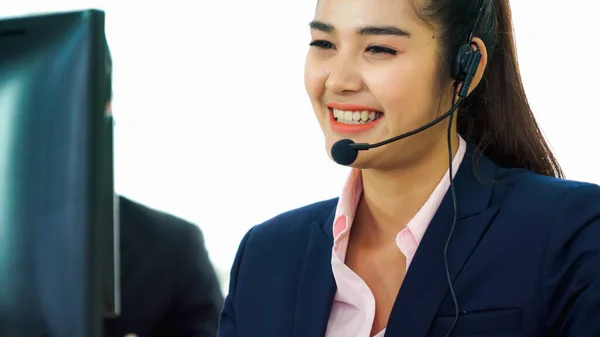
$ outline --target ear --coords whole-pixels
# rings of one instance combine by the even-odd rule
[[[479,49],[481,51],[482,55],[476,74],[472,81],[468,91],[468,95],[478,86],[482,79],[487,65],[488,58],[487,49],[485,45],[481,39],[477,37],[474,37],[471,42],[473,50]],[[458,86],[457,93],[458,93],[462,87],[462,83]]]

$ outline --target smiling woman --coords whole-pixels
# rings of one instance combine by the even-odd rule
[[[596,336],[600,331],[594,317],[600,315],[600,192],[600,186],[561,179],[562,171],[541,133],[528,105],[518,69],[508,0],[319,0],[310,28],[311,40],[305,66],[305,86],[331,158],[339,144],[386,144],[360,153],[346,162],[353,168],[340,197],[289,211],[251,229],[242,240],[231,272],[229,292],[220,318],[220,337],[323,336],[331,337],[438,336]],[[391,143],[386,141],[407,134],[412,135]]]

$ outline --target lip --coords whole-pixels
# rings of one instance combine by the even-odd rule
[[[367,106],[362,106],[362,105],[347,103],[335,102],[331,102],[327,104],[327,107],[331,109],[335,109],[347,111],[368,111],[381,112],[377,110]]]
[[[364,124],[347,124],[336,121],[333,114],[333,108],[329,108],[328,111],[329,119],[329,123],[333,131],[337,133],[344,134],[356,134],[360,133],[365,132],[377,126],[382,117],[375,120],[375,121]],[[346,107],[347,111],[377,111],[375,110],[366,110],[368,109],[361,110],[360,109],[354,110],[350,110]],[[334,109],[345,110],[340,108],[336,108]]]

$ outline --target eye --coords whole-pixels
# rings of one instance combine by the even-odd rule
[[[334,47],[332,43],[328,41],[324,40],[315,40],[308,44],[312,47],[314,47],[320,49],[325,49],[323,50],[329,49],[333,49]]]
[[[378,46],[371,46],[366,49],[366,52],[373,54],[380,54],[397,55],[397,51],[386,47]]]

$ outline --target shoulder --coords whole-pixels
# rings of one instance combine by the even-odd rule
[[[307,230],[311,224],[324,225],[335,210],[337,204],[338,198],[335,198],[327,200],[321,201],[300,207],[280,214],[254,227],[254,235],[276,235],[297,234],[297,232],[303,232]]]
[[[169,275],[170,279],[186,282],[187,279],[205,282],[213,282],[214,272],[208,253],[203,234],[200,228],[192,223],[162,211],[157,210],[122,196],[119,196],[121,245],[121,258],[124,264],[135,264],[136,268],[128,273],[129,277],[123,280],[131,283],[133,278],[158,274]],[[162,275],[156,280],[165,280]],[[158,285],[164,281],[157,281]]]
[[[121,232],[125,235],[124,240],[131,234],[136,236],[140,239],[152,240],[151,244],[159,246],[163,244],[167,246],[180,245],[184,243],[204,244],[204,240],[202,232],[199,227],[190,222],[165,212],[157,210],[123,196],[119,196],[119,208]]]
[[[524,170],[507,170],[505,177],[497,176],[498,180],[494,184],[495,201],[500,207],[500,212],[497,219],[505,229],[514,233],[520,233],[529,238],[528,244],[534,245],[536,241],[548,252],[572,243],[576,237],[582,239],[586,237],[600,242],[600,186],[590,183],[538,175]],[[599,253],[600,244],[592,244]]]
[[[299,238],[304,237],[315,227],[320,227],[325,233],[328,229],[328,220],[333,214],[337,205],[338,198],[331,199],[317,202],[282,213],[252,228],[252,240],[270,240],[275,239],[279,242],[284,242],[288,240],[293,240],[298,241]]]
[[[567,212],[574,207],[584,207],[586,204],[590,211],[596,210],[600,210],[600,186],[591,183],[545,176],[533,173],[529,171],[518,169],[501,169],[496,177],[494,188],[496,196],[501,196],[507,206],[511,207],[534,210],[537,212],[544,211],[544,214],[548,215],[553,213],[558,214],[562,212]]]
[[[337,205],[338,198],[331,199],[314,203],[282,213],[260,224],[256,225],[249,230],[243,238],[238,251],[238,259],[243,253],[247,262],[256,258],[260,261],[261,257],[268,256],[279,259],[289,259],[300,258],[304,253],[311,234],[316,231],[320,237],[326,238],[332,224],[329,220],[333,220],[333,216]]]

